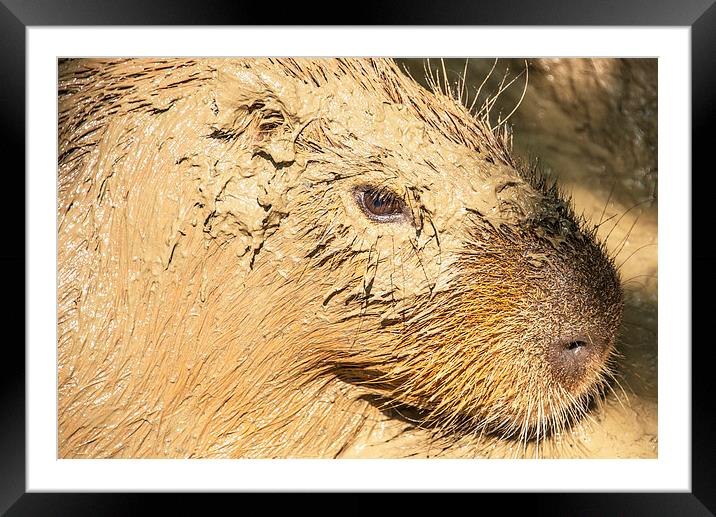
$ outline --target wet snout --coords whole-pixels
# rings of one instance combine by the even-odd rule
[[[609,346],[608,340],[595,332],[590,333],[577,333],[555,338],[548,342],[546,349],[546,358],[553,371],[555,378],[566,388],[572,387],[584,380],[588,373],[593,372],[603,360]]]
[[[613,348],[621,318],[622,306],[622,295],[619,279],[613,265],[599,247],[587,239],[575,240],[569,245],[564,246],[552,260],[544,263],[540,283],[543,296],[539,308],[534,308],[536,315],[543,324],[541,338],[544,356],[554,380],[573,394],[581,392],[601,377],[608,367],[609,357]]]

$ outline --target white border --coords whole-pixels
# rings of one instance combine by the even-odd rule
[[[690,230],[690,28],[347,28],[81,28],[27,28],[27,143],[28,185],[27,410],[27,491],[168,491],[289,490],[416,490],[553,491],[690,491]],[[659,317],[659,458],[655,460],[233,460],[56,460],[56,319],[55,315],[56,255],[56,57],[87,56],[230,56],[235,55],[348,56],[605,56],[659,57],[659,312],[668,315],[668,325]]]

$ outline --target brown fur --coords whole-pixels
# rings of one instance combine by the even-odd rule
[[[60,64],[59,108],[58,261],[59,454],[63,457],[234,457],[339,456],[374,438],[376,421],[400,422],[398,433],[417,437],[417,451],[439,442],[442,448],[488,432],[528,440],[563,428],[580,415],[608,377],[608,363],[621,312],[621,289],[612,263],[555,189],[511,158],[505,126],[495,131],[450,96],[424,90],[387,60],[140,60],[69,60]],[[607,351],[576,381],[550,366],[545,342],[578,329],[604,339]],[[354,206],[350,188],[367,183],[396,191],[410,208],[411,224],[370,223]]]

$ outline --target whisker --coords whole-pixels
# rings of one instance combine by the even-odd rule
[[[475,97],[468,110],[468,111],[472,113],[474,107],[479,98],[482,89],[489,79],[494,71],[498,61],[498,58],[496,58],[490,70],[483,80],[479,87],[477,88],[476,92]]]
[[[617,246],[613,255],[613,258],[616,259],[620,254],[626,244],[627,244],[628,240],[632,233],[639,219],[639,214],[634,220],[631,226],[623,238],[621,242]]]
[[[620,271],[621,269],[628,260],[632,258],[635,254],[644,249],[653,246],[657,246],[657,243],[650,243],[641,246],[632,252],[622,263],[617,266],[617,271]],[[638,275],[641,276],[650,276],[648,275]]]
[[[517,103],[513,109],[498,125],[498,126],[506,123],[509,119],[517,110],[521,104],[525,96],[527,90],[529,79],[529,75],[527,63],[525,60],[525,68],[524,73],[526,77],[525,80],[525,85],[520,98]],[[520,73],[515,80],[519,77],[523,73]]]
[[[595,229],[598,229],[603,223],[603,219],[606,212],[606,210],[613,195],[616,185],[616,181],[614,181],[611,186],[609,194],[601,214],[600,216],[599,223],[595,225]]]
[[[648,199],[640,202],[634,205],[628,209],[623,213],[621,215],[607,235],[604,239],[604,243],[606,244],[612,232],[616,229],[623,218],[630,212],[634,209],[650,201]]]

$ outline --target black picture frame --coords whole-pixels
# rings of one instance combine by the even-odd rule
[[[712,344],[707,333],[693,332],[711,318],[714,306],[710,301],[716,285],[712,272],[716,264],[716,252],[710,251],[711,204],[714,181],[706,160],[710,158],[712,114],[716,112],[716,7],[713,0],[611,0],[600,2],[589,0],[531,1],[493,0],[478,2],[364,2],[355,7],[347,20],[352,25],[443,25],[682,26],[691,28],[692,116],[692,171],[691,175],[692,259],[692,304],[692,420],[691,493],[654,493],[480,494],[480,504],[496,504],[502,509],[509,498],[510,511],[522,507],[531,514],[570,515],[711,515],[716,513],[716,458],[714,414]],[[0,434],[0,511],[12,515],[91,515],[124,514],[147,508],[145,495],[129,494],[26,493],[25,434],[25,353],[10,329],[20,328],[19,339],[25,340],[24,328],[11,308],[26,306],[19,303],[26,281],[24,228],[25,171],[25,31],[28,26],[101,25],[210,25],[279,24],[317,25],[317,12],[336,12],[335,6],[283,4],[279,12],[270,12],[260,3],[234,3],[229,6],[181,1],[62,1],[0,0],[0,54],[3,76],[0,80],[0,101],[3,133],[0,148],[5,177],[14,180],[3,199],[8,226],[6,244],[0,252],[0,261],[6,276],[6,310],[2,312],[5,343],[0,380],[2,427]],[[183,514],[190,510],[184,494],[163,494],[159,500],[164,514],[181,509]],[[374,509],[359,502],[360,496],[354,493],[343,507],[364,512]],[[453,501],[450,506],[457,509],[464,501]],[[498,497],[496,501],[482,502],[485,497]],[[48,296],[54,296],[53,286],[48,286]],[[417,494],[413,495],[412,504],[420,502]],[[685,182],[690,171],[683,171]]]

